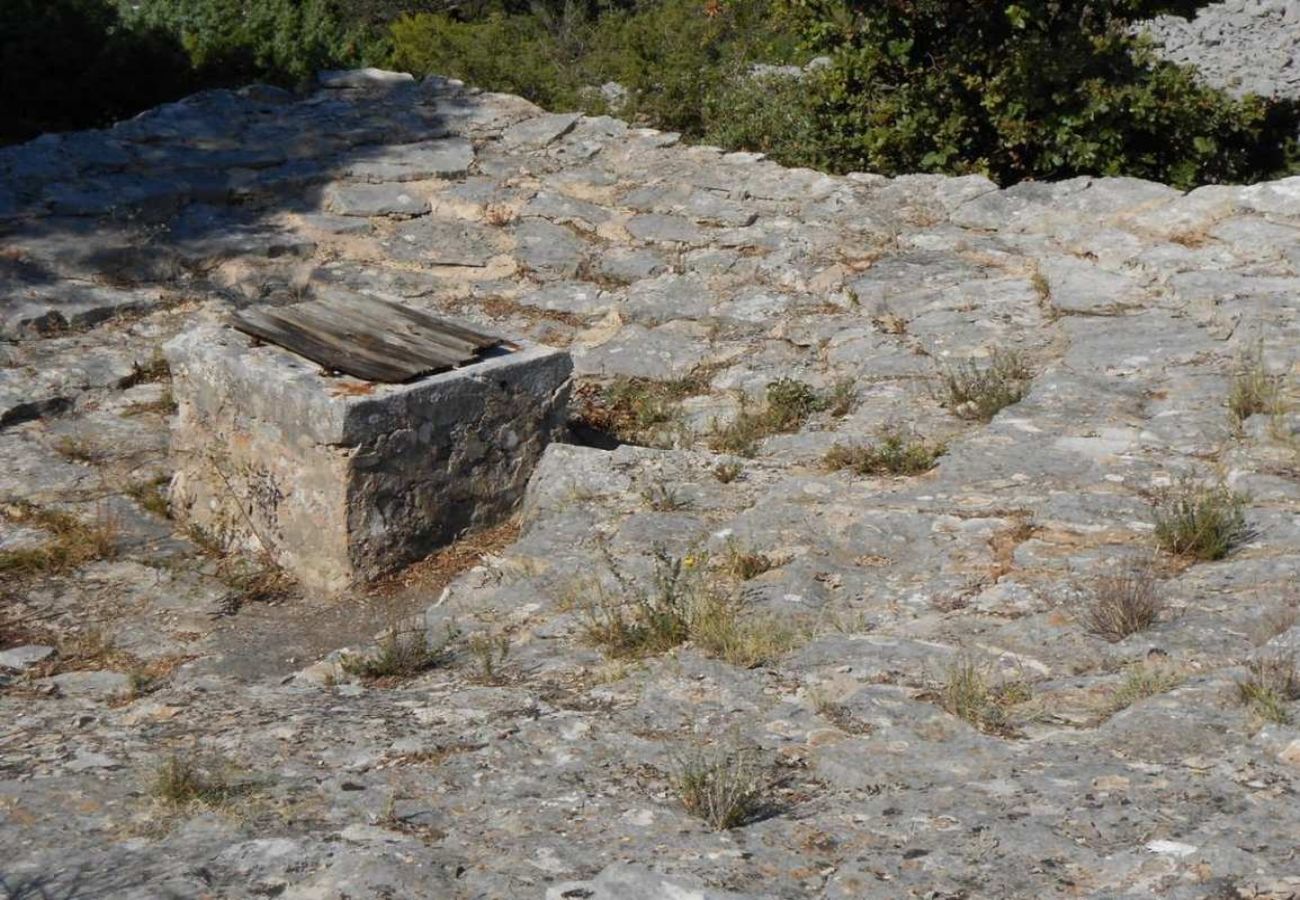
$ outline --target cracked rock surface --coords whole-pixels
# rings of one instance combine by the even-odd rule
[[[305,98],[262,87],[204,93],[102,131],[51,136],[0,151],[2,366],[0,370],[0,847],[0,883],[13,897],[582,898],[1296,896],[1300,704],[1286,696],[1265,716],[1239,698],[1251,665],[1300,650],[1300,425],[1294,412],[1300,325],[1300,179],[1186,192],[1134,179],[1083,179],[999,189],[983,178],[831,176],[699,146],[613,119],[549,115],[518,98],[373,73],[349,73]],[[577,374],[574,438],[546,450],[515,523],[465,539],[398,581],[341,597],[316,596],[216,556],[164,517],[170,396],[157,348],[176,334],[253,302],[290,303],[340,285],[571,351]],[[602,613],[677,589],[726,596],[755,652],[693,632],[663,648],[619,655],[591,638]],[[1153,550],[1161,492],[1188,479],[1240,493],[1246,528],[1224,559],[1204,562]],[[761,798],[736,827],[718,831],[688,811],[680,776],[699,747],[743,751]],[[1112,642],[1095,633],[1088,612],[1097,577],[1144,559],[1160,608],[1150,626]],[[827,468],[828,450],[876,445],[888,427],[944,448],[934,469],[903,477]],[[414,677],[367,677],[339,662],[411,620],[446,650]],[[984,369],[1012,354],[1028,369],[1021,397],[983,420],[944,393],[942,374]],[[785,378],[835,402],[808,402],[795,418],[729,443]],[[662,391],[665,406],[642,403],[621,442],[593,425],[610,385]],[[1246,359],[1273,389],[1266,407],[1233,416],[1227,402]],[[953,702],[963,670],[988,689],[972,706]]]
[[[1252,93],[1267,97],[1300,98],[1300,3],[1295,0],[1226,0],[1203,6],[1191,16],[1164,15],[1143,24],[1143,28],[1162,46],[1161,54],[1172,61],[1196,66],[1209,83],[1238,95]]]

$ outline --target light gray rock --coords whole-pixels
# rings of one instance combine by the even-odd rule
[[[395,185],[378,185],[360,184],[356,185],[332,185],[326,190],[325,200],[328,211],[344,216],[384,216],[400,218],[416,217],[428,213],[430,208],[427,198],[410,193]]]
[[[0,651],[0,668],[7,669],[20,672],[51,657],[55,652],[55,648],[43,645],[25,645]]]

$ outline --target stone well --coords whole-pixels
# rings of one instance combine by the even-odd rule
[[[179,336],[166,345],[178,409],[171,435],[176,471],[170,491],[174,515],[182,525],[195,527],[226,548],[266,553],[309,587],[333,591],[368,581],[421,558],[469,529],[491,525],[512,512],[544,448],[565,422],[572,364],[566,352],[521,342],[464,367],[399,384],[383,384],[327,374],[317,364],[274,345],[263,344],[227,326],[202,326]]]

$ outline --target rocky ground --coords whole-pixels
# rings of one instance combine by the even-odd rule
[[[1132,179],[1082,179],[999,190],[983,178],[826,176],[596,118],[545,114],[520,99],[429,83],[348,76],[304,100],[266,88],[206,93],[104,131],[53,136],[0,152],[4,365],[0,372],[3,611],[0,639],[0,880],[11,897],[557,898],[744,897],[1294,897],[1300,890],[1300,708],[1290,660],[1300,645],[1300,429],[1294,391],[1300,333],[1300,179],[1187,193]],[[170,390],[157,347],[176,332],[254,302],[292,302],[342,285],[570,349],[579,375],[572,441],[547,450],[517,521],[463,541],[387,585],[337,598],[304,594],[253,561],[226,558],[165,518]],[[356,654],[389,634],[368,670]],[[1108,632],[1105,611],[1133,617]],[[1215,549],[1178,529],[1224,539]]]
[[[1267,97],[1300,98],[1300,0],[1226,0],[1202,6],[1191,18],[1167,14],[1147,23],[1143,27],[1163,48],[1162,54],[1173,61],[1196,66],[1209,82],[1239,95],[1252,93]]]

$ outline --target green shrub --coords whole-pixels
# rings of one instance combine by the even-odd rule
[[[195,71],[208,83],[236,83],[253,79],[289,84],[307,81],[320,69],[361,65],[369,48],[361,30],[344,26],[331,0],[134,0],[123,18],[131,28],[172,35],[183,47]]]
[[[461,21],[447,14],[421,14],[399,18],[391,27],[394,66],[421,76],[436,74],[460,79],[486,89],[514,93],[552,109],[577,109],[580,80],[576,67],[576,51],[568,47],[534,15],[506,15],[495,12],[478,21]],[[585,23],[574,23],[572,29],[585,29]]]
[[[1254,97],[1239,100],[1199,84],[1191,70],[1158,60],[1145,42],[1128,34],[1129,25],[1168,4],[1126,0],[1077,4],[1048,0],[1022,0],[1016,3],[970,3],[963,0],[793,0],[792,6],[812,49],[833,58],[807,87],[815,98],[818,141],[834,168],[891,174],[909,172],[983,173],[1004,184],[1027,178],[1060,178],[1077,174],[1128,175],[1169,182],[1177,186],[1258,178],[1283,166],[1282,141],[1294,133],[1296,109]]]

